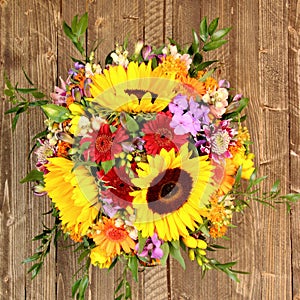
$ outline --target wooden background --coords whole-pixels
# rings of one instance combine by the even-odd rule
[[[53,90],[59,75],[65,78],[70,64],[69,55],[74,54],[71,44],[65,37],[61,28],[63,19],[69,23],[75,14],[80,14],[88,9],[90,27],[87,35],[91,41],[97,38],[104,39],[96,56],[101,60],[114,46],[115,42],[121,42],[128,33],[131,40],[144,39],[147,43],[162,44],[169,36],[181,43],[191,42],[191,28],[198,29],[200,19],[205,16],[210,20],[219,16],[221,26],[233,26],[228,43],[217,54],[222,63],[220,77],[227,78],[235,89],[251,99],[248,115],[248,123],[254,144],[252,148],[256,154],[256,161],[262,174],[269,175],[268,183],[264,185],[267,189],[275,179],[281,179],[283,192],[300,192],[299,168],[300,164],[299,76],[300,0],[214,0],[210,1],[196,0],[109,0],[94,0],[87,3],[83,0],[0,0],[1,30],[0,71],[6,70],[13,82],[25,85],[21,67],[25,69],[34,82],[44,91],[48,93]],[[254,203],[244,214],[234,219],[239,228],[230,230],[230,241],[222,242],[230,250],[218,252],[218,259],[222,261],[238,260],[237,269],[252,273],[248,275],[241,275],[239,285],[222,274],[212,270],[202,281],[199,268],[194,264],[189,263],[184,273],[177,262],[171,261],[166,268],[154,268],[140,274],[138,285],[134,284],[133,299],[149,300],[156,299],[194,300],[201,299],[268,299],[273,300],[300,299],[300,204],[294,206],[291,215],[286,215],[285,206],[280,206],[276,211]],[[0,121],[1,139],[0,166],[1,170],[0,199],[0,299],[41,299],[58,300],[71,298],[72,275],[76,269],[76,256],[61,242],[57,250],[53,249],[40,275],[32,282],[26,272],[28,266],[21,265],[21,260],[33,254],[38,245],[29,240],[41,231],[41,221],[50,224],[51,220],[40,215],[50,207],[47,199],[34,197],[29,185],[22,185],[18,183],[34,165],[34,160],[26,160],[35,134],[43,129],[42,115],[35,110],[21,118],[14,134],[11,130],[11,118],[3,114],[8,107],[1,90]],[[109,273],[95,268],[90,272],[91,282],[88,292],[88,299],[113,299],[115,280],[121,274],[118,268]],[[1,79],[0,90],[5,87]]]

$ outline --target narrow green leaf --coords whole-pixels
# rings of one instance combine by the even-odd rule
[[[30,94],[35,91],[37,91],[37,88],[16,88],[16,91],[23,94]]]
[[[25,71],[23,67],[22,66],[22,70],[25,77],[29,84],[33,86],[34,84],[33,83]]]
[[[164,266],[166,264],[167,260],[168,257],[170,252],[168,243],[166,242],[162,244],[160,248],[162,249],[163,253],[163,257],[161,259],[161,264]]]
[[[212,35],[215,31],[217,29],[219,18],[214,19],[209,25],[208,30],[209,35]]]
[[[227,43],[227,40],[222,40],[223,39],[219,40],[213,41],[206,43],[203,47],[203,51],[209,51],[214,50],[220,47],[226,43]]]
[[[81,280],[79,286],[79,299],[84,299],[84,295],[88,286],[89,281],[89,277],[88,275],[84,275],[84,276]]]
[[[218,61],[219,60],[215,60],[211,61],[207,61],[202,63],[197,66],[197,71],[199,71],[203,70],[212,64]]]
[[[199,53],[195,53],[194,58],[193,56],[193,61],[194,65],[198,65],[201,64],[202,60],[203,60],[203,56]],[[197,67],[198,69],[198,66]]]
[[[19,114],[16,114],[13,119],[12,124],[12,129],[15,130],[19,117]]]
[[[9,97],[15,96],[14,95],[14,91],[9,89],[5,89],[4,92],[5,95]]]
[[[88,13],[86,12],[80,19],[77,25],[77,30],[76,30],[78,35],[80,36],[84,34],[86,32],[88,25]]]
[[[115,298],[114,300],[121,300],[123,298],[124,294],[122,292],[122,294]]]
[[[40,106],[44,105],[48,103],[48,100],[37,100],[39,101],[29,102],[29,106],[33,107]]]
[[[137,282],[138,280],[138,260],[136,256],[135,255],[130,257],[128,262],[128,266],[131,271],[133,279]]]
[[[201,22],[200,25],[200,37],[203,42],[206,42],[208,38],[208,32],[207,23],[207,19],[208,18],[204,17]]]
[[[37,253],[35,253],[35,254],[23,260],[22,263],[24,264],[32,262],[38,259],[39,259],[40,255]]]
[[[77,15],[73,17],[71,24],[71,29],[73,33],[74,31],[74,34],[77,30],[78,16],[79,15]]]
[[[39,99],[46,97],[45,96],[45,94],[41,92],[37,91],[38,92],[33,92],[31,93],[34,98]]]
[[[192,29],[193,37],[193,44],[192,42],[193,53],[196,53],[198,51],[199,47],[199,39],[197,34],[194,29],[193,31]]]
[[[199,80],[199,81],[204,82],[205,82],[208,77],[209,77],[214,73],[215,69],[212,69],[210,70],[203,75]]]
[[[145,245],[148,238],[147,237],[143,237],[141,232],[139,230],[138,232],[138,237],[139,245],[138,254],[140,254],[143,250]]]
[[[228,34],[228,33],[232,28],[230,27],[229,27],[216,31],[212,36],[211,34],[211,39],[212,41],[216,41],[221,39]]]
[[[118,261],[118,257],[116,257],[113,261],[111,265],[109,266],[108,271],[108,272],[112,270]]]
[[[21,180],[20,183],[23,183],[33,181],[42,181],[43,179],[43,172],[37,171],[39,170],[33,169],[35,170],[31,170],[26,176],[26,177]]]
[[[124,279],[122,279],[119,283],[116,289],[115,288],[114,294],[117,294],[122,287],[124,282]]]
[[[63,22],[63,30],[66,35],[72,42],[76,40],[76,38],[72,31],[72,29],[68,26],[66,22]]]
[[[126,281],[125,286],[125,299],[131,299],[132,295],[131,291],[131,287],[128,281],[127,283]]]
[[[169,251],[170,249],[170,255],[172,255],[172,257],[178,261],[184,270],[186,268],[184,259],[183,258],[179,247],[177,250],[172,244],[171,242],[170,246]]]
[[[81,280],[82,279],[77,279],[79,280],[76,280],[72,286],[72,298],[74,298],[78,290]]]

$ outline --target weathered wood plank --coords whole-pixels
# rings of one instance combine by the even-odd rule
[[[259,26],[259,56],[258,60],[259,68],[259,97],[256,108],[260,107],[258,112],[260,128],[257,141],[262,146],[255,149],[260,149],[260,163],[262,173],[269,175],[268,182],[264,185],[266,189],[270,189],[272,181],[281,179],[282,193],[287,190],[289,171],[289,148],[289,140],[288,101],[286,101],[288,86],[288,75],[286,68],[288,61],[287,51],[288,43],[286,31],[288,20],[284,17],[287,13],[286,4],[279,1],[275,3],[271,1],[260,1],[258,18]],[[289,219],[284,207],[275,211],[259,206],[257,212],[257,216],[254,222],[258,238],[255,248],[260,247],[262,251],[256,256],[261,278],[261,296],[267,299],[292,299],[291,284],[291,263],[290,259],[291,251],[289,225]],[[258,129],[252,126],[252,132]],[[253,108],[252,117],[255,110]]]
[[[300,13],[300,1],[290,1],[288,8],[289,21],[288,26],[289,39],[288,60],[288,71],[289,69],[288,77],[289,87],[288,91],[290,124],[289,128],[290,132],[290,187],[292,193],[300,193],[300,179],[299,175],[300,161],[299,157],[300,153],[300,122],[299,118],[300,114],[300,39],[300,21],[299,17]],[[292,271],[293,279],[292,283],[293,289],[293,299],[298,300],[300,299],[300,230],[299,232],[300,224],[299,216],[300,214],[300,208],[299,204],[293,208],[291,223],[292,251],[291,261],[292,259]]]
[[[26,116],[22,117],[14,134],[12,134],[8,117],[1,118],[2,149],[1,154],[1,169],[4,191],[4,198],[4,204],[1,208],[5,209],[2,225],[7,225],[1,228],[1,236],[7,240],[1,240],[1,248],[4,244],[1,260],[8,263],[3,274],[5,286],[1,287],[2,296],[6,299],[28,298],[33,299],[53,299],[55,294],[55,276],[54,263],[55,255],[51,254],[47,260],[47,264],[36,281],[30,281],[30,275],[24,277],[29,266],[20,265],[23,259],[33,254],[37,244],[31,244],[31,238],[41,231],[41,213],[48,210],[49,206],[43,200],[34,198],[28,185],[19,185],[19,180],[24,177],[29,169],[34,166],[35,161],[29,161],[27,157],[32,145],[31,138],[42,128],[42,116],[35,117],[35,111]],[[1,59],[4,67],[14,83],[19,81],[19,86],[28,86],[21,69],[23,67],[31,78],[44,90],[49,90],[55,76],[55,60],[50,60],[48,51],[54,46],[54,52],[56,51],[55,32],[55,23],[51,23],[55,2],[41,1],[33,1],[29,3],[21,1],[16,1],[1,8],[1,27],[5,34],[1,36]],[[43,74],[36,72],[37,69],[48,70]],[[47,217],[43,222],[48,223]],[[1,114],[5,109],[1,107]]]

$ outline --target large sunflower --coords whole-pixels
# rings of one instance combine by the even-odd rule
[[[147,65],[144,63],[139,64],[135,62],[130,62],[127,68],[120,66],[112,66],[108,69],[104,69],[103,74],[95,74],[92,79],[91,90],[92,97],[90,101],[96,102],[100,105],[119,112],[123,111],[133,113],[138,113],[142,112],[146,113],[150,113],[162,111],[176,94],[176,88],[179,83],[174,80],[174,76],[164,74],[159,68],[152,70],[150,61]]]
[[[84,166],[79,166],[74,169],[74,163],[67,159],[60,157],[53,158],[49,158],[49,162],[46,166],[49,172],[44,176],[45,182],[45,189],[59,211],[60,218],[66,231],[82,235],[86,234],[87,231],[97,216],[99,211],[98,194],[98,190],[94,180],[94,178]]]
[[[162,148],[160,155],[148,156],[148,163],[139,163],[137,171],[139,178],[132,179],[132,181],[138,189],[130,194],[134,196],[133,203],[136,213],[135,227],[142,232],[142,237],[147,237],[152,236],[156,231],[160,239],[167,240],[178,240],[180,236],[188,236],[188,228],[193,231],[202,221],[201,215],[206,214],[206,209],[205,205],[209,203],[209,199],[216,188],[212,181],[213,171],[213,167],[207,159],[207,156],[191,158],[187,143],[181,147],[178,155],[173,148],[169,152]]]

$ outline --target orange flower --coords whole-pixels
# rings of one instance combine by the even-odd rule
[[[185,90],[185,94],[187,93],[188,95],[193,96],[201,95],[201,96],[205,95],[206,91],[206,87],[205,83],[198,80],[194,78],[188,77],[181,77],[180,79],[186,91]]]
[[[219,238],[225,235],[225,234],[227,230],[227,226],[223,225],[221,226],[213,226],[210,228],[210,232],[209,232],[211,237],[214,238]]]
[[[116,256],[116,255],[120,255],[122,249],[125,253],[129,253],[133,250],[135,246],[135,242],[130,238],[129,233],[125,230],[123,226],[117,227],[116,228],[114,220],[103,217],[103,223],[99,222],[94,226],[95,232],[91,236],[98,247],[98,249],[106,253],[106,256],[112,258]]]
[[[179,79],[188,75],[188,71],[187,68],[186,63],[178,58],[175,58],[171,55],[164,57],[163,62],[156,68],[160,68],[165,75],[175,75],[175,79]]]
[[[72,146],[68,143],[60,140],[58,141],[57,156],[60,157],[66,157],[68,156],[68,152],[71,147]]]

